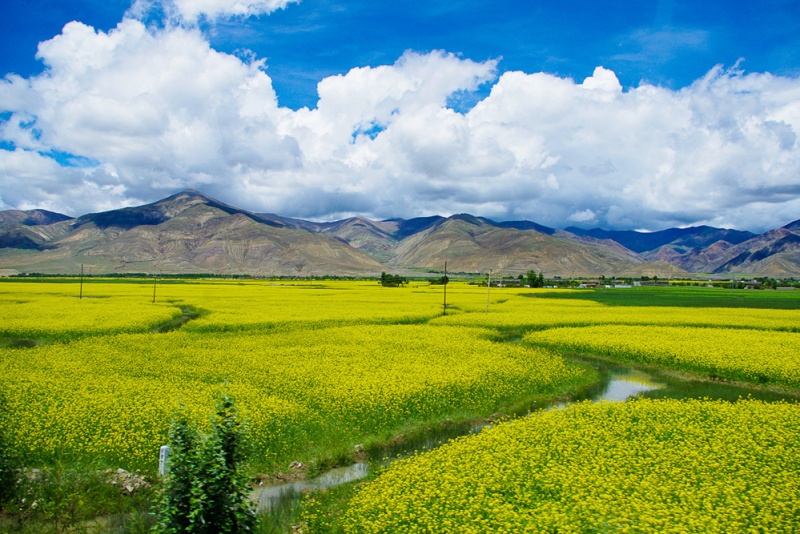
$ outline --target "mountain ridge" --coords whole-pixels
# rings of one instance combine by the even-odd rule
[[[683,228],[672,228],[654,232],[620,231],[612,231],[595,228],[587,231],[576,227],[569,227],[564,230],[578,235],[594,237],[600,239],[611,239],[636,252],[641,253],[652,251],[669,244],[680,245],[690,248],[705,246],[721,240],[735,245],[758,236],[752,232],[716,228],[703,225],[699,226]]]
[[[44,210],[0,210],[0,268],[44,272],[73,272],[82,263],[92,263],[108,272],[195,272],[294,275],[322,274],[373,275],[383,270],[440,270],[446,260],[450,270],[469,272],[501,271],[513,274],[534,270],[561,276],[595,276],[642,272],[675,277],[694,272],[721,274],[733,272],[764,276],[800,276],[800,219],[760,235],[742,231],[701,226],[669,229],[650,233],[569,227],[561,231],[530,221],[497,221],[469,214],[374,221],[359,216],[332,222],[314,222],[245,210],[224,203],[192,188],[152,203],[72,217]]]

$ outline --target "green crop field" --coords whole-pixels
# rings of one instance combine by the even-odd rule
[[[715,288],[672,285],[674,286],[646,286],[620,289],[604,288],[563,293],[538,294],[533,296],[540,298],[549,298],[590,300],[596,302],[614,306],[665,306],[688,307],[743,308],[792,309],[800,309],[800,290],[788,291],[762,290],[730,290],[730,288]]]

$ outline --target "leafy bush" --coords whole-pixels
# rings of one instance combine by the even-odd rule
[[[0,507],[14,497],[17,484],[17,473],[16,456],[6,435],[5,401],[0,397]]]
[[[225,394],[218,402],[210,433],[206,435],[200,433],[189,424],[185,418],[176,420],[170,431],[171,449],[168,478],[166,479],[159,511],[160,520],[158,531],[165,534],[192,533],[228,533],[251,532],[255,524],[255,513],[253,505],[248,499],[246,480],[240,473],[239,467],[244,458],[241,441],[240,424],[237,417],[233,399]]]

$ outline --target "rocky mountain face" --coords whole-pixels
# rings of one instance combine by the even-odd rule
[[[655,232],[619,231],[610,231],[597,228],[589,230],[584,230],[574,227],[569,227],[565,230],[578,235],[593,237],[599,239],[610,239],[637,253],[655,253],[664,247],[669,247],[681,254],[691,249],[704,248],[717,242],[722,241],[732,244],[738,244],[757,236],[750,232],[715,228],[706,226],[684,228],[673,228]]]
[[[36,249],[48,241],[52,237],[54,228],[50,228],[60,222],[71,220],[71,217],[53,212],[38,209],[36,210],[14,210],[0,211],[0,248]]]
[[[376,275],[383,271],[442,270],[446,261],[450,272],[488,272],[516,274],[533,270],[551,276],[635,276],[684,277],[691,272],[722,273],[732,272],[763,276],[800,276],[800,220],[762,235],[703,226],[649,233],[577,229],[555,230],[530,221],[499,222],[466,214],[377,221],[356,217],[334,222],[320,223],[237,209],[190,189],[151,204],[72,218],[43,210],[0,212],[0,268],[23,272],[76,273],[83,263],[91,272],[206,273],[270,275]]]
[[[20,251],[20,247],[1,242],[0,266],[25,271],[71,273],[79,271],[82,263],[96,272],[204,273],[269,275],[274,274],[306,276],[313,273],[362,274],[379,274],[384,267],[366,254],[336,238],[294,227],[222,203],[190,189],[149,205],[87,215],[50,225],[36,227],[39,239],[34,250]]]
[[[796,221],[781,228],[769,231],[759,236],[729,248],[711,264],[714,273],[736,272],[764,276],[778,277],[797,276],[800,269],[800,221]]]
[[[491,220],[461,214],[439,221],[430,227],[404,239],[393,249],[392,264],[440,270],[446,260],[449,269],[456,272],[486,272],[490,269],[506,273],[523,273],[529,270],[568,276],[609,274],[642,263],[642,258],[617,244],[579,238],[554,231],[545,233],[535,230],[524,230],[499,226]]]
[[[684,270],[695,273],[725,274],[730,273],[775,277],[800,276],[800,221],[796,221],[778,229],[769,231],[761,235],[736,230],[720,229],[704,226],[666,230],[652,233],[625,231],[583,230],[572,228],[566,229],[576,234],[611,239],[636,252],[649,261],[665,261]]]
[[[8,227],[18,225],[29,226],[47,225],[71,219],[71,217],[61,214],[45,210],[36,209],[27,211],[19,210],[14,210],[0,211],[0,228]]]

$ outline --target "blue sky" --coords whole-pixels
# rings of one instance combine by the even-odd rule
[[[418,51],[444,50],[478,61],[501,58],[500,70],[541,71],[582,80],[599,64],[614,71],[624,87],[636,86],[642,81],[678,89],[692,83],[717,64],[732,65],[742,57],[746,70],[796,76],[800,70],[800,2],[789,0],[753,2],[656,0],[652,1],[502,1],[484,0],[437,2],[410,0],[403,2],[378,2],[367,0],[338,1],[297,2],[270,14],[225,21],[206,29],[212,46],[230,54],[246,48],[265,59],[281,104],[292,108],[317,106],[316,83],[328,76],[347,73],[352,67],[391,64],[407,49]],[[35,58],[38,43],[56,35],[67,22],[78,20],[105,32],[115,27],[132,3],[128,0],[3,0],[0,7],[0,72],[28,76],[40,73],[44,65]]]
[[[223,0],[4,0],[0,5],[0,73],[6,76],[0,91],[0,208],[46,207],[73,214],[155,200],[184,187],[195,187],[250,209],[326,220],[357,214],[378,218],[467,212],[499,219],[528,219],[560,228],[569,225],[651,229],[696,224],[731,226],[757,231],[799,219],[797,82],[800,75],[800,3],[793,1],[474,1],[424,2]],[[173,82],[155,74],[194,62],[183,75],[190,97],[177,98]],[[153,76],[135,94],[125,75],[139,79]],[[516,193],[485,191],[486,183],[504,184]],[[116,118],[112,126],[97,119],[98,109]],[[303,184],[301,196],[285,183]],[[530,137],[530,144],[519,146],[519,135]],[[51,44],[36,58],[40,42]],[[150,46],[150,57],[134,56]],[[226,139],[242,139],[234,148]]]

